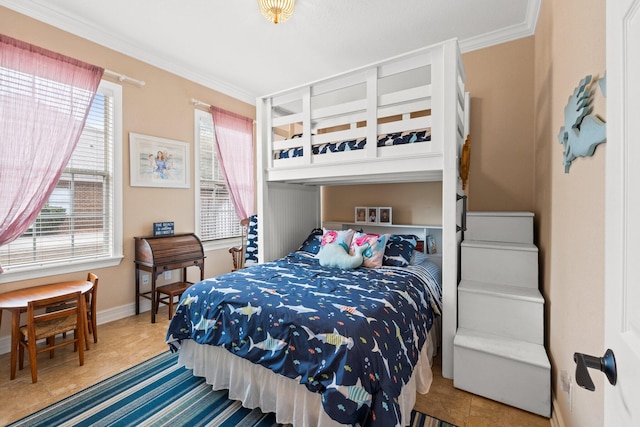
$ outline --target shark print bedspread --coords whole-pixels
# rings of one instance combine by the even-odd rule
[[[347,270],[321,267],[316,259],[302,252],[295,252],[279,260],[255,266],[196,283],[185,291],[167,331],[167,342],[173,351],[178,351],[182,339],[191,339],[198,343],[224,347],[234,354],[298,381],[311,391],[321,393],[324,410],[335,420],[344,424],[387,427],[400,425],[400,413],[397,399],[404,384],[408,382],[432,323],[437,301],[432,300],[429,288],[440,289],[435,282],[427,284],[423,280],[432,278],[428,271],[415,266],[410,269],[397,267]]]

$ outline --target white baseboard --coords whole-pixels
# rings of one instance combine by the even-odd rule
[[[135,303],[131,303],[124,305],[97,312],[97,321],[98,325],[107,323],[135,315]],[[11,338],[8,334],[7,336],[0,337],[0,354],[5,354],[10,352],[11,342]],[[150,301],[140,301],[140,311],[141,313],[150,311],[151,304]]]
[[[556,399],[554,394],[552,392],[552,412],[550,421],[551,427],[565,427],[565,424],[562,418],[562,414],[555,409],[559,406]]]

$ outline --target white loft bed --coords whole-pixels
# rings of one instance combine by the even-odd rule
[[[451,379],[453,372],[453,340],[456,330],[459,235],[455,229],[459,221],[457,193],[461,187],[458,175],[458,160],[468,127],[468,97],[464,91],[465,76],[457,42],[452,40],[327,79],[257,99],[258,197],[259,262],[263,263],[280,258],[296,250],[306,236],[321,223],[321,186],[326,185],[437,181],[442,183],[442,225],[391,227],[394,233],[437,233],[443,288],[442,322],[442,338],[436,337],[431,345],[425,344],[410,381],[403,387],[399,400],[404,425],[414,403],[416,392],[426,393],[432,380],[429,362],[440,340],[443,358],[443,374]],[[179,360],[216,388],[228,388],[232,399],[241,400],[244,405],[282,414],[297,426],[333,426],[337,424],[322,411],[321,395],[309,392],[295,381],[234,356],[219,347],[196,344],[184,339]],[[431,140],[378,147],[378,135],[417,130],[429,130]],[[311,154],[332,143],[356,139],[362,148],[323,154]],[[299,157],[279,158],[281,151],[298,151]],[[296,133],[302,136],[287,139]]]
[[[459,176],[459,155],[468,131],[469,97],[465,90],[465,75],[457,41],[451,40],[326,79],[257,99],[258,191],[258,216],[260,235],[259,262],[271,261],[297,249],[301,239],[321,223],[320,189],[322,185],[442,181],[442,232],[441,237],[443,294],[442,357],[443,376],[453,378],[453,340],[456,331],[457,309],[458,258],[460,235],[456,230],[462,208],[455,195],[462,192]],[[311,146],[361,137],[376,142],[379,134],[430,128],[431,140],[419,143],[380,147],[368,142],[363,149],[315,155]],[[296,146],[302,149],[302,157],[277,159],[276,153]],[[284,139],[291,134],[303,134],[298,138]]]

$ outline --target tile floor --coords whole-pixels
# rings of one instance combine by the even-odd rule
[[[85,353],[85,364],[80,368],[77,355],[70,346],[57,350],[54,358],[50,360],[45,352],[38,357],[38,382],[32,385],[28,364],[25,360],[25,369],[18,372],[15,380],[9,381],[10,354],[0,355],[0,425],[5,425],[160,353],[167,350],[164,340],[168,323],[166,307],[160,309],[156,324],[151,324],[148,312],[98,326],[99,340],[98,344],[91,343],[91,350]],[[434,364],[434,380],[430,394],[417,396],[416,409],[462,427],[490,426],[495,427],[550,427],[548,419],[514,408],[453,388],[452,381],[442,378],[438,357]]]

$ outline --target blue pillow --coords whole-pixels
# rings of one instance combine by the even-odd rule
[[[298,251],[302,251],[310,253],[316,255],[318,254],[321,246],[321,242],[323,231],[322,229],[317,229],[316,227],[301,245],[298,249]]]
[[[249,222],[247,233],[247,240],[245,250],[245,265],[258,264],[258,232],[257,215],[255,214],[250,217]]]
[[[409,265],[415,246],[417,245],[418,237],[414,235],[390,235],[386,245],[383,260],[383,266],[395,266],[404,267]]]

